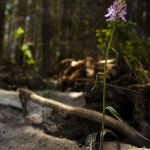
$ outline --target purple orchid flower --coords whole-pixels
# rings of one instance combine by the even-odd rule
[[[128,20],[126,20],[124,15],[128,13],[126,13],[127,5],[126,6],[125,2],[122,2],[120,3],[116,1],[115,1],[112,6],[111,5],[108,9],[108,14],[105,15],[105,17],[111,17],[105,21],[114,21],[118,18],[122,18],[122,20],[126,21]]]

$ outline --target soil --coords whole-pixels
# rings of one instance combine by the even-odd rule
[[[81,145],[81,142],[65,138],[66,135],[73,132],[65,129],[63,133],[61,130],[62,126],[61,121],[63,124],[63,118],[59,117],[56,121],[55,116],[52,109],[48,108],[43,108],[40,106],[31,102],[28,107],[28,111],[30,114],[28,117],[24,118],[22,113],[21,106],[18,96],[18,93],[14,91],[10,91],[0,90],[0,146],[0,150],[22,150],[60,150],[92,150],[89,144]],[[48,95],[52,98],[58,101],[71,105],[81,106],[85,101],[84,99],[77,101],[72,100],[83,93],[71,92],[47,91],[49,92],[38,92],[38,94],[43,95]],[[126,144],[120,143],[120,147],[115,140],[112,142],[104,142],[104,150],[115,150],[119,149],[124,150],[149,150],[144,148],[139,148]],[[48,135],[43,127],[48,125],[48,129],[54,132]],[[73,129],[76,125],[72,125]],[[87,141],[81,141],[85,143]],[[56,132],[56,130],[59,131],[60,132]],[[76,136],[78,135],[76,132]],[[85,122],[85,120],[82,121]]]

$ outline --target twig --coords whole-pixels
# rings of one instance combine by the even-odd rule
[[[134,93],[139,93],[138,91],[132,90],[130,89],[130,86],[128,86],[128,88],[125,88],[125,87],[119,87],[120,86],[112,85],[112,84],[106,83],[107,86],[113,87],[121,90],[129,91]],[[78,81],[95,82],[92,79],[79,79],[78,77],[76,80],[78,80]],[[103,81],[98,81],[98,83],[103,84]],[[129,89],[128,89],[129,88]]]

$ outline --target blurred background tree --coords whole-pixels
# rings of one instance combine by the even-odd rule
[[[96,36],[96,30],[102,31],[107,28],[106,18],[103,16],[107,13],[107,9],[113,2],[113,0],[20,0],[6,0],[0,2],[0,18],[1,22],[0,27],[0,56],[5,59],[24,67],[24,66],[32,68],[36,73],[40,73],[45,79],[54,73],[58,73],[61,69],[58,64],[63,60],[68,58],[81,59],[87,56],[90,56],[96,59],[99,58],[103,58],[102,53],[105,49],[102,45],[98,48],[99,43]],[[150,0],[127,0],[128,8],[127,21],[127,29],[118,28],[119,35],[119,41],[114,41],[124,43],[122,46],[122,50],[126,50],[131,53],[129,59],[133,60],[140,51],[140,58],[136,58],[143,62],[147,67],[150,60],[149,44],[150,32]],[[22,28],[24,32],[17,37],[15,35],[19,28]],[[135,39],[138,40],[133,42],[133,37],[126,32],[131,29]],[[22,49],[23,44],[27,46],[27,55]],[[107,43],[106,37],[103,36],[98,38]],[[29,56],[36,63],[28,63]],[[131,22],[135,23],[135,26],[129,27]],[[126,45],[128,40],[128,44],[132,44],[132,46]],[[120,49],[119,44],[116,49]],[[123,53],[129,55],[129,53],[125,52]]]
[[[0,4],[0,22],[1,20],[0,27],[0,56],[4,55],[3,54],[3,41],[4,31],[4,27],[5,15],[5,11],[6,1],[1,1]]]

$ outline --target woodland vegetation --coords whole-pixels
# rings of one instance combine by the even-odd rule
[[[95,118],[92,121],[98,120],[98,127],[91,128],[87,120],[92,117],[86,116],[88,109],[100,112],[102,111],[101,98],[102,100],[102,88],[103,84],[102,80],[103,76],[99,76],[98,84],[92,92],[91,89],[93,86],[97,72],[103,72],[104,58],[106,49],[111,31],[111,23],[107,22],[104,16],[107,12],[107,8],[113,3],[113,0],[1,0],[0,5],[0,88],[12,90],[26,87],[31,90],[37,90],[53,88],[51,78],[58,82],[58,88],[63,91],[84,91],[83,96],[86,102],[81,114],[78,112],[78,108],[66,107],[64,110],[61,105],[56,106],[54,102],[50,103],[38,96],[32,97],[33,93],[25,89],[20,89],[20,97],[25,98],[21,101],[27,116],[26,106],[28,99],[30,99],[45,106],[46,102],[49,107],[53,107],[56,118],[61,117],[61,115],[54,110],[58,107],[64,111],[74,110],[72,114],[79,114],[78,117],[83,117],[87,119],[85,122],[75,117],[74,122],[80,124],[80,121],[87,126],[91,132],[98,132],[99,128],[99,119]],[[128,5],[126,18],[128,22],[118,21],[112,46],[117,53],[110,51],[107,67],[107,90],[106,95],[107,103],[118,111],[122,118],[135,128],[145,137],[150,139],[150,103],[149,99],[150,91],[150,64],[150,0],[126,0]],[[83,137],[83,128],[80,134],[71,139],[76,140],[84,138],[85,142],[85,136]],[[137,144],[142,139],[136,136],[136,138],[131,137],[139,147],[144,143]],[[63,123],[66,125],[67,115]],[[71,133],[77,130],[71,128]],[[122,132],[124,126],[119,128]],[[108,116],[106,123],[110,121]],[[149,142],[146,140],[147,146],[149,146]],[[106,114],[112,116],[108,111]],[[72,117],[67,120],[72,121]],[[47,131],[51,132],[47,126]],[[70,139],[70,137],[65,137]]]
[[[113,0],[20,0],[6,0],[0,2],[0,18],[1,22],[0,27],[0,48],[1,64],[6,64],[6,61],[14,65],[16,65],[26,69],[34,74],[40,74],[44,78],[48,78],[59,74],[64,68],[68,67],[68,61],[69,63],[73,60],[78,60],[83,59],[87,56],[89,56],[96,60],[104,58],[104,52],[106,48],[110,31],[110,25],[104,16],[107,12],[107,8],[112,4]],[[149,70],[150,53],[149,49],[150,41],[150,9],[149,11],[150,4],[149,0],[137,1],[139,0],[127,0],[128,7],[127,22],[118,22],[117,33],[114,42],[114,48],[120,53],[124,54],[132,64],[137,67],[137,62],[141,61],[145,68]],[[110,58],[115,58],[115,54],[111,51]],[[64,66],[60,66],[63,62]]]

